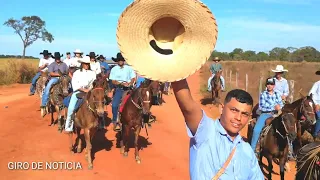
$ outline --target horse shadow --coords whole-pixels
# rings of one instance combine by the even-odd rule
[[[260,164],[260,168],[263,173],[265,177],[266,178],[267,178],[269,174],[268,170],[268,166],[266,165],[262,162]],[[279,175],[279,173],[276,173],[272,168],[272,174]]]
[[[148,141],[149,140],[144,137],[139,135],[138,138],[138,147],[139,151],[145,149],[143,148],[147,148],[150,145],[152,145],[152,143]],[[135,136],[133,131],[130,131],[129,140],[128,144],[129,150],[129,152],[131,148],[135,148],[134,144],[134,140]],[[117,140],[116,147],[116,148],[120,148],[121,147],[120,144],[120,134],[119,131],[116,135]],[[142,128],[141,130],[143,130]]]

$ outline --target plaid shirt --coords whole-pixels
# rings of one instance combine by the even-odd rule
[[[260,94],[259,109],[262,111],[271,111],[275,110],[274,105],[275,107],[278,103],[282,109],[283,105],[284,106],[280,95],[279,92],[273,91],[275,92],[271,95],[268,91],[265,91]]]

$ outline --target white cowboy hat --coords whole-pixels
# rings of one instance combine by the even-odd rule
[[[194,73],[201,68],[210,56],[215,47],[218,33],[216,21],[208,7],[201,2],[197,0],[135,0],[123,11],[118,21],[117,34],[117,40],[119,49],[126,61],[133,69],[146,78],[166,82],[171,82],[183,79]]]
[[[80,54],[84,54],[83,53],[80,49],[76,49],[74,52],[76,55],[76,53]]]
[[[85,56],[85,57],[79,59],[78,62],[81,63],[88,63],[89,65],[90,61],[90,57],[89,56]]]
[[[288,72],[288,70],[284,69],[285,68],[281,65],[277,65],[275,70],[272,69],[273,72]]]

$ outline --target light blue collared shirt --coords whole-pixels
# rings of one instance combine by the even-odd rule
[[[123,68],[122,68],[118,65],[114,67],[111,70],[110,74],[109,79],[114,80],[121,82],[128,82],[128,84],[131,80],[131,79],[136,77],[136,75],[134,71],[131,67],[127,65],[123,65]]]
[[[203,116],[199,125],[195,135],[193,136],[189,128],[187,126],[188,135],[190,138],[190,160],[189,164],[191,180],[211,180],[223,165],[230,154],[234,146],[237,146],[236,150],[231,161],[227,167],[224,173],[220,176],[219,180],[264,180],[263,174],[259,167],[257,159],[252,149],[248,143],[244,142],[241,136],[239,135],[232,141],[231,137],[227,133],[218,120],[214,120],[208,117],[203,110]]]
[[[282,78],[279,81],[277,78],[273,78],[275,79],[275,85],[274,90],[279,92],[281,97],[283,95],[288,96],[289,94],[289,88],[288,81],[284,78],[280,77]]]

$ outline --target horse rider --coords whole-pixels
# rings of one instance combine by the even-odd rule
[[[80,63],[78,62],[82,57],[83,53],[80,49],[76,49],[73,53],[74,53],[74,57],[70,59],[72,60],[71,61],[70,66],[72,66],[78,68],[80,67]]]
[[[96,59],[99,61],[102,73],[106,75],[108,79],[110,73],[110,69],[111,70],[109,65],[108,64],[105,60],[106,60],[104,56],[102,55],[101,55]]]
[[[41,113],[43,118],[46,114],[47,114],[46,109],[47,104],[49,100],[50,90],[53,85],[59,82],[59,79],[60,75],[58,72],[58,70],[60,70],[62,74],[68,74],[68,71],[69,69],[67,65],[61,61],[62,54],[61,56],[59,52],[55,52],[54,54],[55,55],[51,57],[55,59],[55,61],[49,65],[48,70],[50,78],[50,79],[45,88],[44,91],[42,99],[41,107]]]
[[[70,67],[71,61],[71,53],[70,52],[66,52],[66,58],[62,61],[68,65],[68,67]]]
[[[273,70],[271,71],[275,73],[274,80],[275,78],[275,86],[274,90],[279,92],[282,100],[284,102],[286,101],[287,97],[289,94],[289,88],[288,81],[284,78],[282,77],[284,73],[284,72],[288,72],[287,68],[286,70],[282,65],[277,65],[275,69],[271,69]]]
[[[214,62],[210,67],[210,71],[212,75],[209,77],[208,82],[208,91],[211,91],[212,90],[211,83],[212,78],[214,77],[217,72],[221,70],[222,72],[222,65],[220,63],[221,59],[219,57],[215,57],[213,60]],[[220,75],[221,83],[221,90],[224,91],[225,91],[225,79],[221,76]]]
[[[71,95],[70,102],[68,108],[65,130],[66,133],[72,133],[73,131],[73,125],[74,121],[72,119],[75,108],[78,98],[77,99],[77,94],[84,92],[86,93],[90,91],[93,87],[93,83],[96,78],[96,73],[90,69],[90,57],[86,56],[78,60],[79,64],[80,62],[80,69],[76,70],[73,75],[72,82],[73,90],[73,94]]]
[[[312,87],[310,91],[309,90],[309,95],[312,94],[312,98],[314,102],[315,105],[314,110],[315,108],[316,117],[316,121],[315,128],[313,136],[317,139],[320,139],[320,80],[316,82],[315,82]],[[317,70],[316,75],[320,75],[320,71],[318,71]]]
[[[95,52],[90,52],[89,55],[86,56],[89,56],[90,60],[90,66],[91,70],[95,72],[96,74],[97,75],[101,73],[101,69],[100,64],[97,60],[97,56],[96,56]]]
[[[114,126],[114,131],[119,131],[120,129],[119,117],[118,116],[119,109],[122,99],[128,92],[133,85],[136,77],[136,75],[133,69],[129,66],[124,64],[125,60],[121,53],[117,53],[117,57],[115,58],[111,57],[113,58],[111,59],[119,64],[112,68],[110,74],[109,79],[112,80],[112,84],[114,85],[115,89],[115,91],[112,102],[112,113],[113,115],[112,122]]]
[[[272,77],[266,79],[266,90],[264,91],[260,94],[259,105],[259,110],[261,111],[261,115],[258,118],[253,130],[251,143],[251,147],[254,151],[258,158],[258,154],[256,146],[261,132],[268,118],[273,117],[274,114],[277,113],[276,111],[280,112],[282,107],[284,106],[282,99],[279,92],[278,91],[274,91],[275,83],[275,79]]]
[[[30,87],[30,91],[29,96],[30,96],[34,95],[35,91],[35,89],[36,83],[40,76],[41,76],[41,72],[46,72],[48,70],[48,66],[53,62],[52,58],[50,58],[51,52],[50,54],[48,50],[43,50],[43,52],[39,54],[43,55],[43,58],[40,59],[38,67],[38,71],[34,77],[33,76],[32,82]]]

